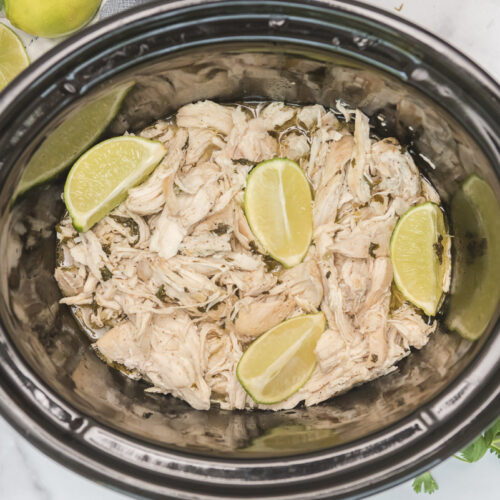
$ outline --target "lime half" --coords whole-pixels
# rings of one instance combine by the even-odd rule
[[[72,114],[52,132],[44,140],[27,165],[16,191],[14,198],[31,188],[55,177],[75,162],[79,156],[97,141],[117,114],[126,95],[134,85],[134,81],[116,87],[86,104]]]
[[[238,379],[246,391],[258,404],[272,404],[285,400],[303,386],[314,370],[316,363],[315,347],[326,326],[325,314],[321,313],[298,316],[283,322],[262,335],[251,344],[239,361],[236,372]]]
[[[97,12],[102,0],[5,0],[5,10],[7,17],[13,25],[26,32],[36,36],[50,38],[69,34],[85,26],[94,16]]]
[[[159,142],[133,136],[124,136],[107,140],[95,146],[82,156],[72,167],[65,184],[64,193],[65,204],[72,219],[74,227],[81,232],[85,232],[125,199],[129,189],[144,180],[158,164],[166,154],[166,148]]]
[[[0,22],[0,91],[4,89],[10,81],[14,79],[18,74],[28,66],[30,62],[23,44],[17,35],[5,25]]]
[[[249,174],[245,193],[244,210],[251,229],[256,238],[271,256],[286,267],[291,267],[301,262],[308,250],[312,236],[312,201],[311,192],[307,178],[297,163],[287,159],[277,158],[260,163]]]
[[[450,215],[454,234],[454,244],[456,256],[454,270],[454,279],[445,321],[447,326],[469,340],[474,340],[480,337],[492,319],[500,298],[500,206],[490,185],[476,175],[471,175],[453,197],[451,203]]]
[[[390,251],[394,274],[394,280],[398,288],[406,299],[421,309],[429,316],[435,316],[443,295],[446,290],[449,279],[450,265],[450,237],[446,232],[443,214],[438,205],[428,202],[410,209],[400,218],[391,236]]]

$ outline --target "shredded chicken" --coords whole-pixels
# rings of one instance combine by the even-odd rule
[[[409,354],[411,347],[422,348],[437,325],[427,323],[409,303],[397,303],[391,295],[392,269],[389,253],[390,236],[399,216],[413,205],[430,200],[439,203],[439,195],[419,173],[411,157],[394,139],[372,140],[368,118],[360,111],[349,110],[339,103],[338,113],[318,106],[295,107],[276,102],[254,106],[223,106],[207,100],[182,107],[173,120],[160,121],[140,134],[164,143],[169,153],[152,175],[141,185],[130,190],[127,200],[86,233],[77,233],[67,215],[58,226],[59,260],[55,275],[64,297],[61,302],[72,306],[77,318],[93,336],[94,346],[101,357],[114,366],[122,366],[130,376],[143,378],[151,384],[149,391],[172,394],[198,409],[208,409],[213,402],[228,410],[259,407],[246,393],[235,376],[236,365],[251,341],[288,317],[323,310],[328,326],[316,346],[317,365],[311,377],[302,388],[282,403],[260,407],[275,410],[291,408],[302,402],[310,406],[397,369],[395,363]],[[267,256],[253,236],[241,207],[247,174],[257,162],[284,155],[300,163],[314,187],[313,217],[314,237],[305,261],[287,271]],[[354,118],[354,133],[344,124]]]

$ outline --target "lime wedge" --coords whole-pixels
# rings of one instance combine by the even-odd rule
[[[291,160],[276,158],[258,164],[249,174],[245,193],[244,208],[249,225],[256,238],[271,256],[286,267],[291,267],[301,262],[308,250],[312,235],[312,223],[311,192],[307,178],[299,166]]]
[[[428,202],[412,208],[403,215],[398,222],[391,236],[390,247],[391,258],[394,274],[394,280],[398,288],[406,299],[421,309],[429,316],[435,316],[443,294],[446,290],[450,267],[450,238],[445,229],[444,218],[441,209],[435,204]]]
[[[14,199],[29,189],[56,176],[74,163],[79,156],[97,141],[117,114],[125,97],[134,84],[129,82],[108,91],[94,100],[86,104],[71,115],[51,133],[47,137],[37,150],[27,165],[16,191]]]
[[[449,305],[445,320],[447,326],[469,340],[475,340],[481,336],[492,319],[500,298],[500,206],[490,185],[476,175],[471,175],[451,199],[450,216],[454,233],[454,245],[456,249],[453,286],[450,296]]]
[[[0,23],[0,91],[4,89],[10,81],[14,79],[18,74],[28,66],[30,62],[27,54],[22,42],[16,34],[4,24]]]
[[[321,449],[336,445],[341,441],[337,430],[325,428],[316,428],[309,426],[294,424],[284,425],[270,429],[264,434],[253,439],[250,445],[240,450],[249,454],[261,454],[266,455],[270,453],[275,454],[282,454],[303,453],[309,451]]]
[[[85,232],[126,198],[128,190],[142,181],[148,176],[166,154],[166,148],[159,142],[133,136],[123,136],[107,140],[98,144],[88,151],[73,165],[67,178],[64,190],[64,200],[74,226],[79,232]]]
[[[284,400],[293,394],[304,385],[312,373],[316,364],[315,347],[326,326],[325,315],[321,312],[313,314],[298,316],[283,322],[262,335],[251,344],[239,361],[236,372],[238,379],[246,391],[258,404],[273,404]]]

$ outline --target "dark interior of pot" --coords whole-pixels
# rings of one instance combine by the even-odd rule
[[[126,378],[123,374],[110,368],[97,358],[85,334],[80,331],[67,306],[58,304],[61,294],[53,276],[56,259],[55,226],[65,210],[61,196],[64,179],[56,179],[21,196],[4,215],[4,227],[1,237],[1,315],[5,327],[21,355],[44,382],[71,406],[97,422],[143,441],[185,452],[213,456],[258,458],[311,452],[357,439],[380,430],[409,414],[444,389],[471,361],[490,332],[474,344],[441,327],[422,350],[414,352],[400,363],[395,372],[314,407],[277,412],[255,411],[222,411],[216,407],[201,412],[172,397],[143,392],[147,384]],[[460,184],[470,173],[475,172],[488,181],[498,195],[498,181],[487,159],[466,131],[441,107],[395,76],[350,59],[319,52],[303,52],[295,46],[248,45],[220,45],[161,58],[118,74],[67,106],[24,151],[3,187],[2,199],[10,198],[23,169],[33,153],[58,125],[92,101],[120,84],[133,81],[135,85],[125,99],[118,115],[107,129],[105,136],[119,135],[126,131],[136,131],[173,112],[185,103],[207,98],[223,102],[236,102],[244,100],[283,100],[291,103],[333,106],[338,98],[370,115],[374,135],[395,136],[409,148],[422,171],[434,184],[446,205]],[[454,275],[454,284],[461,281]]]

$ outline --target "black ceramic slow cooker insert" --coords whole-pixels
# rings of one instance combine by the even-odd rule
[[[145,384],[127,378],[98,360],[67,308],[58,304],[60,293],[53,276],[55,261],[55,225],[65,210],[61,197],[63,178],[28,192],[12,204],[12,195],[30,157],[56,127],[93,100],[127,82],[135,82],[105,137],[138,130],[189,102],[207,98],[222,102],[249,100],[283,100],[291,103],[333,106],[338,98],[365,111],[378,135],[394,135],[407,146],[446,204],[468,174],[476,173],[486,180],[500,200],[499,87],[483,71],[448,45],[411,24],[379,10],[354,2],[310,0],[306,1],[203,2],[187,1],[152,3],[97,24],[68,39],[32,65],[0,95],[0,270],[0,411],[19,432],[53,458],[84,475],[145,498],[323,498],[358,497],[401,482],[439,463],[470,441],[500,413],[500,331],[498,308],[482,338],[474,344],[440,328],[427,345],[401,362],[396,372],[314,407],[277,412],[255,411],[196,411],[175,398],[144,393]]]

